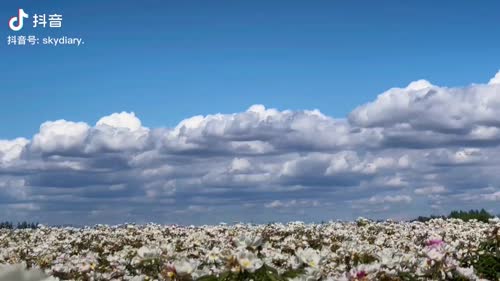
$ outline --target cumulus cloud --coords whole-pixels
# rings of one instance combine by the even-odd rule
[[[72,122],[64,120],[58,120],[56,121],[50,121],[43,123],[40,127],[40,132],[33,137],[32,148],[33,151],[38,151],[44,153],[51,153],[62,154],[72,152],[82,152],[86,144],[86,139],[91,128],[85,123],[81,122]]]
[[[18,139],[10,140],[0,140],[0,164],[16,160],[20,158],[21,154],[26,146],[29,142],[27,139],[21,138],[16,138]]]
[[[120,112],[122,113],[114,113],[108,116],[103,117],[96,122],[96,127],[108,126],[114,128],[120,128],[127,129],[131,131],[136,131],[142,129],[141,121],[136,117],[134,113]]]
[[[210,222],[260,219],[274,220],[276,216],[284,220],[298,219],[287,212],[273,212],[279,209],[307,209],[302,215],[310,219],[353,218],[360,212],[375,212],[387,215],[420,215],[430,208],[443,211],[456,207],[456,202],[466,202],[467,207],[483,207],[497,210],[500,160],[500,100],[499,73],[487,83],[453,88],[436,86],[425,80],[418,80],[403,88],[393,88],[381,94],[373,101],[355,108],[346,118],[334,118],[316,110],[279,110],[255,104],[242,112],[189,117],[172,128],[147,128],[133,112],[121,112],[102,117],[93,125],[83,122],[60,120],[44,122],[31,139],[20,138],[0,141],[0,209],[21,216],[36,216],[41,221],[58,223],[76,216],[87,222],[122,222],[126,220],[153,220],[161,222],[189,222],[202,217]],[[484,186],[493,187],[485,191]]]
[[[143,149],[147,146],[149,138],[149,129],[142,126],[141,121],[136,117],[134,113],[120,112],[122,113],[114,113],[108,116],[101,118],[96,124],[92,131],[92,135],[89,141],[88,151],[96,152],[101,151],[114,151],[139,150]]]
[[[439,186],[432,186],[419,188],[415,189],[414,193],[420,195],[424,195],[435,194],[444,193],[447,191],[445,187],[441,186],[437,185]]]
[[[460,88],[452,88],[435,86],[424,80],[410,83],[406,88],[393,88],[379,95],[375,101],[360,106],[350,113],[349,119],[352,124],[361,127],[384,128],[383,135],[386,143],[394,145],[428,147],[444,145],[497,145],[499,140],[497,130],[500,123],[500,118],[497,113],[500,109],[500,89],[497,84],[498,74],[487,85],[477,84]]]
[[[488,84],[491,85],[500,84],[500,71],[492,78],[491,78]]]

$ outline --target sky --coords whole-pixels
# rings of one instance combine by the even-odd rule
[[[75,223],[74,217],[82,218],[80,223],[120,223],[124,221],[198,224],[231,221],[261,222],[298,220],[313,221],[365,217],[406,219],[421,215],[444,214],[455,208],[483,208],[499,213],[500,189],[498,146],[500,139],[500,90],[496,73],[500,70],[499,1],[421,1],[410,3],[395,1],[33,1],[0,2],[1,35],[0,142],[0,213],[7,219],[29,219],[52,224]],[[83,38],[81,46],[9,46],[7,36],[22,36]],[[32,27],[33,14],[63,14],[62,28]],[[30,15],[21,31],[11,31],[7,23],[21,8]]]

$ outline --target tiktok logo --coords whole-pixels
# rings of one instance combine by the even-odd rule
[[[24,18],[28,18],[29,15],[25,13],[23,9],[19,9],[18,12],[18,16],[16,16],[12,17],[9,21],[9,28],[14,31],[18,31],[22,29],[23,28]],[[17,21],[17,25],[16,23]]]

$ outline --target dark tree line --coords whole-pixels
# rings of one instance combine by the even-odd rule
[[[440,218],[446,219],[447,218],[451,218],[460,219],[464,221],[468,221],[472,219],[475,219],[482,222],[488,222],[489,219],[495,217],[486,211],[487,210],[482,209],[481,210],[459,211],[453,211],[447,216],[437,216],[431,215],[430,217],[420,216],[416,219],[414,221],[426,222],[427,221],[431,219]]]
[[[0,229],[36,229],[38,226],[38,222],[35,223],[33,222],[30,223],[26,221],[16,223],[18,224],[16,225],[15,226],[13,222],[4,221],[6,222],[0,222]]]
[[[452,211],[448,217],[450,218],[454,218],[461,219],[465,221],[467,221],[473,219],[477,219],[478,221],[487,222],[491,218],[493,218],[493,215],[492,215],[482,208],[481,210],[470,210],[469,212],[461,211]]]

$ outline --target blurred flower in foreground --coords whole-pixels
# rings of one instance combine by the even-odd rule
[[[0,265],[0,281],[58,281],[58,278],[48,276],[40,270],[33,269],[29,270],[25,269],[25,268],[22,264],[18,264],[12,265],[9,264],[5,265]]]

